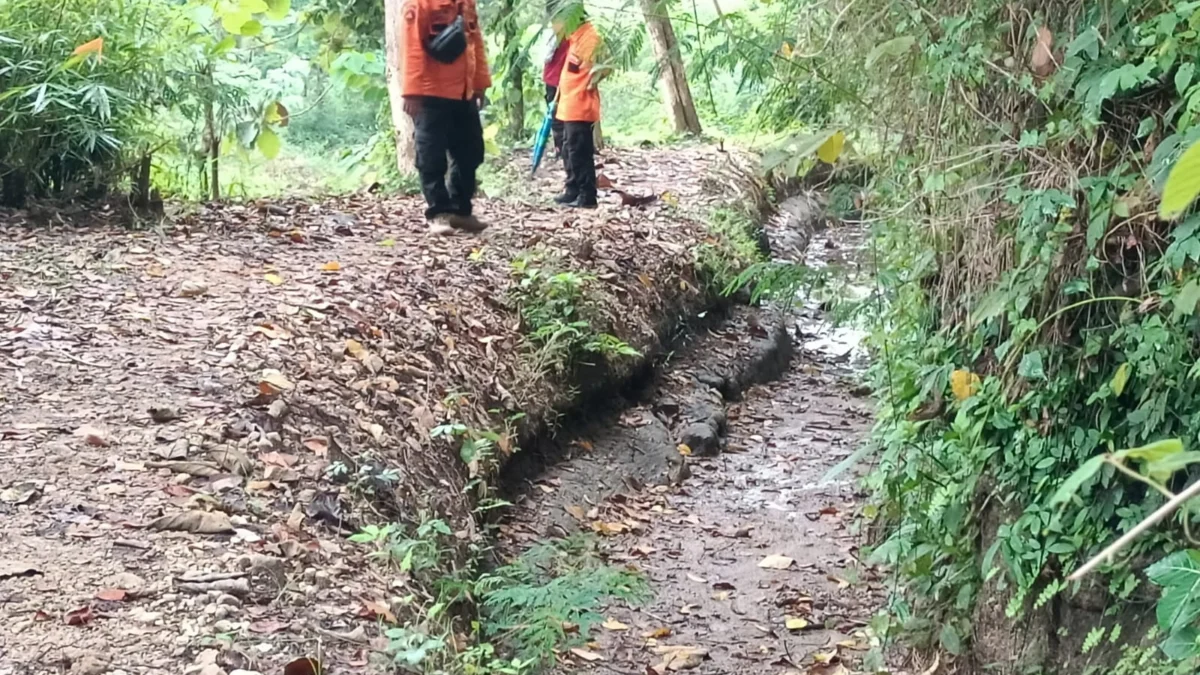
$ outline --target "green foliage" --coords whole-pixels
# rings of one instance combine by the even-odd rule
[[[1160,439],[1179,439],[1189,448],[1200,436],[1197,329],[1200,292],[1200,218],[1190,214],[1177,224],[1158,220],[1158,195],[1181,154],[1200,137],[1197,120],[1200,5],[1193,3],[1092,2],[1014,7],[998,1],[946,1],[925,7],[870,1],[839,10],[780,2],[780,12],[817,14],[816,26],[842,26],[802,36],[756,72],[747,51],[737,58],[766,82],[796,82],[780,62],[793,61],[828,105],[797,111],[805,123],[798,133],[844,127],[874,174],[866,216],[873,228],[866,262],[877,268],[870,345],[881,416],[869,443],[875,467],[865,482],[874,494],[879,540],[873,556],[898,571],[904,590],[890,609],[916,640],[947,643],[946,624],[963,637],[981,591],[1005,593],[1014,619],[1035,606],[1051,607],[1078,589],[1059,580],[1163,503],[1170,473],[1196,456]],[[1189,510],[1135,542],[1123,561],[1172,551],[1196,515]],[[1108,592],[1123,606],[1141,583],[1128,565],[1119,561],[1105,569]],[[979,375],[979,389],[961,401],[950,393],[955,370]],[[1044,26],[1053,38],[1052,57],[1033,73],[1035,47]],[[1176,197],[1177,178],[1163,201],[1165,213],[1184,213],[1194,194]],[[795,142],[770,160],[802,169],[803,143]]]
[[[587,296],[586,289],[592,278],[570,271],[556,271],[557,262],[536,253],[526,253],[511,263],[515,282],[509,291],[509,298],[521,317],[522,329],[533,349],[536,368],[560,374],[593,354],[608,359],[641,357],[640,352],[614,336],[593,329],[593,321],[596,314],[594,304]]]
[[[498,639],[523,659],[544,664],[550,661],[554,650],[561,645],[585,643],[592,628],[604,619],[598,612],[604,603],[614,601],[638,603],[646,599],[649,591],[643,578],[629,569],[605,565],[597,556],[593,539],[577,537],[558,542],[536,546],[512,563],[482,577],[476,585],[482,604],[485,636]],[[578,627],[577,633],[567,633],[566,626]]]
[[[162,99],[168,83],[163,61],[169,54],[157,30],[167,21],[162,3],[109,0],[68,0],[55,6],[55,26],[46,25],[47,5],[35,0],[13,0],[0,4],[0,179],[4,187],[0,202],[19,206],[26,197],[97,195],[127,178],[141,143],[147,140],[144,130]],[[89,51],[72,52],[91,44]]]

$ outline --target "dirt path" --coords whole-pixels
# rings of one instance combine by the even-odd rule
[[[648,577],[654,598],[645,605],[611,605],[584,647],[562,654],[562,672],[660,673],[678,670],[714,674],[803,673],[829,675],[848,673],[870,647],[865,624],[882,604],[886,592],[875,571],[860,563],[854,519],[859,500],[848,474],[824,485],[820,478],[854,451],[871,423],[870,401],[855,396],[855,370],[848,364],[854,344],[849,331],[830,332],[819,312],[811,309],[785,321],[768,313],[744,310],[684,350],[654,389],[633,408],[595,423],[561,447],[568,458],[549,467],[525,494],[505,530],[510,553],[539,538],[583,529],[600,533],[608,562],[631,565]],[[712,424],[723,436],[708,453],[675,445],[688,439],[696,420],[725,416]],[[841,239],[852,247],[862,233],[846,230],[815,238],[820,258],[843,257]],[[781,355],[793,338],[798,349],[789,364]],[[776,382],[754,384],[779,374]]]
[[[654,338],[654,323],[698,296],[688,249],[708,236],[698,217],[715,197],[698,179],[716,156],[703,148],[676,152],[623,152],[605,169],[611,178],[641,194],[672,192],[672,201],[634,210],[612,202],[592,214],[567,213],[547,207],[552,177],[524,203],[484,200],[479,211],[495,225],[480,238],[430,236],[424,230],[417,200],[362,197],[200,209],[169,230],[139,232],[104,224],[105,212],[77,214],[97,226],[29,225],[22,214],[0,214],[0,455],[0,675],[59,673],[276,672],[291,659],[319,655],[329,673],[357,672],[386,663],[381,625],[404,593],[380,575],[344,537],[364,521],[384,516],[361,511],[361,491],[389,496],[412,511],[463,513],[465,469],[429,432],[449,420],[484,425],[489,407],[533,409],[547,401],[513,400],[555,393],[520,372],[520,324],[502,301],[518,255],[532,250],[594,277],[618,334],[634,345]],[[480,537],[466,522],[457,533],[464,539]]]

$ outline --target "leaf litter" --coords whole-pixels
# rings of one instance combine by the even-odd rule
[[[599,212],[582,214],[482,199],[479,208],[494,224],[482,237],[431,237],[425,232],[419,201],[356,195],[313,202],[290,199],[195,207],[162,232],[124,229],[117,213],[102,210],[63,216],[73,227],[28,229],[23,212],[0,212],[0,254],[7,266],[0,285],[3,430],[0,448],[15,475],[45,483],[34,498],[0,477],[0,494],[17,509],[0,526],[12,556],[36,576],[8,578],[23,588],[46,575],[64,598],[42,608],[31,598],[6,606],[16,616],[15,653],[34,635],[26,624],[83,608],[62,605],[66,598],[125,595],[123,600],[103,600],[149,631],[128,658],[178,672],[189,664],[169,663],[178,637],[244,630],[257,619],[244,606],[207,597],[256,598],[259,576],[189,581],[180,571],[229,571],[246,555],[281,559],[297,597],[266,594],[260,598],[300,632],[378,630],[354,614],[352,597],[384,593],[354,549],[340,542],[363,515],[347,485],[330,479],[333,464],[354,465],[362,452],[387,458],[410,493],[438,494],[431,506],[463,529],[471,510],[458,481],[457,456],[429,432],[450,419],[474,428],[491,429],[493,402],[525,411],[533,428],[575,395],[551,374],[528,368],[519,323],[503,298],[514,282],[511,261],[522,253],[592,276],[598,326],[642,349],[663,317],[686,313],[702,301],[686,250],[707,237],[698,217],[718,196],[693,178],[719,154],[700,149],[620,151],[638,159],[605,171],[641,194],[680,194],[680,208],[620,209],[616,199]],[[102,581],[142,554],[146,588],[174,587],[208,601],[207,612],[179,611],[178,601],[150,610],[151,596]],[[118,621],[96,620],[86,632],[38,635],[42,647],[71,647],[105,653]],[[263,480],[271,452],[298,457],[292,482]],[[275,648],[261,666],[298,673],[320,668]],[[61,517],[77,535],[51,540],[31,535]],[[646,524],[626,515],[610,521],[636,532]],[[355,661],[347,645],[333,644],[331,658]],[[465,405],[446,406],[444,396],[466,391]],[[98,559],[91,551],[110,546],[114,555]]]

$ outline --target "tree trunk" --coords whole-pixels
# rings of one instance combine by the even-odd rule
[[[638,0],[642,9],[661,74],[661,79],[664,89],[664,100],[676,132],[694,135],[701,134],[701,127],[687,79],[682,57],[665,3],[658,0]]]
[[[397,168],[401,175],[412,175],[415,171],[415,140],[413,119],[403,111],[401,61],[400,54],[401,44],[402,0],[384,0],[385,10],[385,33],[387,66],[386,71],[387,86],[394,134]]]
[[[139,160],[133,182],[132,199],[133,205],[138,208],[146,208],[150,202],[150,178],[152,162],[152,154],[148,149]]]
[[[207,74],[209,87],[207,93],[208,97],[205,102],[205,143],[210,175],[209,181],[210,195],[210,200],[215,202],[220,200],[219,169],[220,136],[216,127],[213,96],[215,95],[211,71],[210,69]]]

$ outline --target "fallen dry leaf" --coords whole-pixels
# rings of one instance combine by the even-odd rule
[[[150,407],[148,411],[153,421],[160,424],[167,423],[180,419],[181,415],[176,408],[169,406],[164,406],[160,407]]]
[[[629,630],[629,626],[615,619],[610,617],[603,622],[602,625],[606,629],[614,631],[625,631]]]
[[[74,431],[74,435],[84,440],[85,444],[95,447],[106,447],[110,445],[106,430],[90,425],[85,425],[78,428]]]
[[[32,564],[26,563],[20,561],[0,559],[0,580],[16,577],[23,577],[28,576],[41,575],[42,571]]]
[[[105,588],[107,589],[102,589],[96,593],[95,597],[100,600],[111,601],[124,601],[129,593],[125,589],[111,588]]]
[[[771,554],[758,563],[758,567],[765,569],[785,570],[790,568],[795,562],[792,558],[777,554]]]
[[[708,580],[704,578],[689,572],[686,575],[688,579],[694,582],[698,583],[702,583],[706,584]]]
[[[205,283],[194,280],[186,280],[180,285],[179,292],[179,296],[188,298],[204,296],[208,293],[209,289]],[[161,266],[157,269],[160,273],[153,276],[162,276],[161,271]]]
[[[1036,41],[1032,51],[1030,62],[1031,68],[1036,76],[1044,78],[1053,74],[1057,67],[1052,50],[1053,46],[1053,33],[1045,26],[1040,26],[1037,31]]]
[[[284,279],[280,275],[273,273],[265,274],[263,278],[269,283],[276,286],[280,285],[284,283]]]
[[[341,264],[337,261],[329,261],[321,266],[322,271],[331,272],[341,271]]]
[[[254,466],[254,462],[246,455],[240,451],[227,446],[222,448],[212,451],[210,455],[223,469],[230,471],[240,476],[248,476],[253,472]]]
[[[161,517],[150,523],[149,528],[159,530],[182,531],[204,534],[233,533],[234,528],[228,516],[223,513],[191,510]]]
[[[302,444],[307,448],[319,456],[324,456],[327,454],[329,445],[328,439],[321,437],[311,437],[303,440]]]
[[[668,627],[660,627],[643,633],[643,637],[655,639],[659,639],[669,637],[672,633],[672,629]]]
[[[397,618],[388,606],[386,602],[382,600],[375,601],[367,600],[363,600],[363,610],[360,614],[366,618],[375,619],[381,619],[393,624],[397,624]]]
[[[620,522],[611,522],[595,521],[590,525],[594,531],[605,536],[610,536],[624,533],[629,530],[628,526]]]
[[[587,662],[593,662],[604,661],[605,657],[597,653],[581,648],[570,648],[570,653]]]
[[[586,520],[586,514],[584,508],[578,505],[567,505],[563,509],[576,520],[582,522]]]
[[[249,629],[252,633],[266,634],[270,634],[279,632],[289,627],[289,623],[284,621],[265,619],[250,624]]]
[[[294,455],[273,451],[264,454],[260,456],[261,461],[266,465],[290,468],[298,462],[299,458]]]
[[[659,646],[654,649],[655,653],[663,657],[663,661],[656,665],[651,667],[654,673],[660,675],[665,672],[692,669],[700,666],[709,654],[707,649],[696,646]]]
[[[349,338],[346,342],[344,351],[352,357],[360,360],[368,353],[364,346],[359,342]]]
[[[259,386],[260,391],[265,394],[275,394],[295,387],[280,371],[272,369],[268,369],[263,371],[260,377]]]
[[[64,616],[64,621],[67,625],[74,626],[80,626],[85,625],[93,621],[95,617],[91,610],[90,606],[86,605],[67,612]]]
[[[289,662],[284,668],[283,675],[322,675],[323,669],[320,662],[313,658],[303,657]]]

